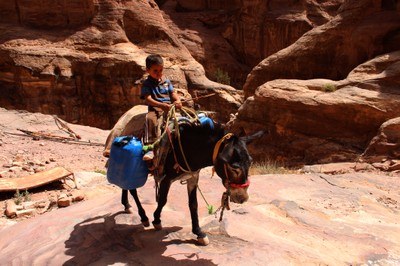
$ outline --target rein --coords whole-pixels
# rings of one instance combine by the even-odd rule
[[[180,171],[194,175],[187,161],[182,145],[180,137],[179,127],[178,120],[176,114],[175,106],[172,106],[168,114],[166,122],[166,127],[162,135],[162,136],[166,134],[170,143],[174,157],[176,163],[174,167],[177,171]],[[224,209],[230,210],[229,204],[230,192],[230,188],[247,188],[251,182],[248,179],[244,184],[231,183],[228,174],[227,167],[227,163],[224,163],[224,170],[226,179],[225,182],[226,192],[223,193],[221,200],[221,205],[216,211],[216,212],[221,208],[221,213],[219,221],[221,222],[223,215]],[[179,163],[177,157],[177,152],[173,146],[172,135],[170,130],[167,125],[172,118],[174,121],[175,132],[176,132],[180,152],[182,156],[187,169],[183,168]],[[216,143],[213,150],[212,159],[213,166],[212,175],[213,177],[215,170],[216,160],[222,144],[227,140],[229,140],[235,134],[231,133],[227,133]],[[192,121],[199,120],[195,112],[189,108],[182,107],[181,109],[185,114],[186,116],[190,117]],[[197,187],[206,203],[209,210],[212,206],[208,204],[208,203],[198,185]],[[162,138],[160,137],[157,143]]]

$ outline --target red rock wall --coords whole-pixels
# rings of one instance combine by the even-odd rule
[[[13,109],[30,110],[47,114],[56,114],[67,121],[104,128],[110,128],[125,110],[143,102],[139,99],[140,89],[136,83],[134,77],[140,77],[143,73],[142,67],[131,62],[115,62],[105,59],[101,59],[97,61],[75,63],[70,70],[73,74],[73,78],[61,75],[60,70],[56,68],[52,74],[43,74],[28,69],[22,66],[15,66],[15,62],[10,60],[8,64],[3,63],[0,69],[0,74],[2,97],[0,97],[0,106]]]
[[[9,1],[2,1],[0,4],[0,10],[2,10],[0,18],[0,22],[13,23],[18,23],[25,26],[47,28],[57,28],[74,27],[89,24],[96,12],[96,5],[94,0],[72,0],[68,1],[60,0],[42,0],[38,1],[20,0],[11,0]]]
[[[335,15],[343,0],[308,1],[306,0],[297,1],[243,1],[241,8],[239,13],[233,17],[232,21],[226,32],[225,36],[234,47],[244,62],[253,67],[262,60],[272,54],[292,44],[305,33],[315,27],[323,24],[327,22]]]
[[[49,3],[42,1],[41,5],[34,5],[27,1],[18,1],[18,5],[0,3],[10,14],[0,22],[0,102],[0,106],[58,115],[67,121],[110,129],[120,116],[134,105],[142,103],[138,96],[140,89],[137,82],[145,73],[144,65],[146,56],[151,53],[159,53],[165,58],[165,76],[170,78],[178,91],[187,97],[187,89],[201,93],[204,89],[221,94],[219,105],[203,103],[203,108],[210,110],[223,107],[218,113],[217,117],[222,120],[227,120],[230,113],[236,111],[242,98],[232,87],[211,82],[205,77],[203,68],[195,60],[167,26],[155,2],[146,0],[121,2],[112,0],[90,2],[80,1],[57,1]],[[12,13],[19,15],[13,18]]]
[[[269,133],[249,147],[254,157],[263,160],[267,159],[281,161],[287,165],[300,164],[326,163],[342,161],[356,161],[369,146],[367,156],[382,155],[383,146],[386,150],[386,157],[399,156],[398,149],[400,143],[396,143],[398,134],[387,134],[393,136],[388,142],[382,137],[384,130],[378,134],[379,127],[388,120],[399,116],[400,104],[400,51],[379,56],[359,66],[351,72],[345,80],[335,81],[324,79],[299,80],[291,79],[279,79],[268,82],[258,88],[254,96],[249,97],[241,107],[236,118],[232,124],[232,130],[238,130],[242,128],[249,133],[261,129]],[[376,140],[369,143],[378,133]]]
[[[234,10],[241,7],[242,1],[238,0],[217,0],[219,1],[211,0],[177,0],[177,8],[181,11],[185,10],[190,11],[194,11],[215,10],[223,10],[227,11],[230,10]]]
[[[260,0],[230,1],[182,0],[176,1],[170,0],[161,7],[171,21],[170,26],[189,50],[192,55],[204,66],[207,74],[212,79],[216,80],[216,72],[218,68],[222,70],[228,74],[234,87],[241,89],[250,70],[252,68],[268,56],[292,44],[305,33],[315,27],[324,24],[337,14],[339,7],[344,0],[311,1],[307,0],[295,1],[271,1]]]
[[[252,95],[257,87],[271,80],[284,78],[297,79],[327,78],[335,80],[344,79],[352,69],[358,65],[383,53],[395,51],[400,48],[400,9],[387,9],[382,6],[383,2],[376,0],[365,0],[361,1],[346,1],[341,7],[337,16],[325,24],[306,33],[297,41],[289,47],[278,52],[265,59],[254,68],[248,77],[244,86],[246,96]]]

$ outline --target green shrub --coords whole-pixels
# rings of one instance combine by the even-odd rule
[[[29,192],[26,190],[25,191],[23,194],[24,194],[24,201],[31,201],[31,197]]]
[[[295,170],[287,168],[275,161],[267,160],[264,161],[254,163],[251,167],[249,171],[251,176],[252,175],[275,174],[291,174],[295,173]]]
[[[106,171],[105,170],[95,169],[94,172],[99,173],[105,175],[106,175]]]
[[[26,190],[24,191],[26,192],[19,193],[21,192],[17,189],[15,194],[14,195],[14,200],[15,204],[19,205],[21,203],[26,201],[30,201],[31,199],[30,193]]]
[[[228,85],[230,85],[230,78],[228,73],[224,71],[219,68],[218,68],[215,73],[215,80],[216,82]]]
[[[323,90],[326,92],[333,92],[337,90],[337,87],[333,84],[326,84],[323,86]]]

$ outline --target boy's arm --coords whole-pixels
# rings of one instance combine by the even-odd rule
[[[179,109],[182,108],[182,103],[178,94],[178,92],[177,94],[174,90],[171,94],[171,99],[173,104],[175,104],[175,107]]]
[[[154,107],[159,108],[166,112],[168,112],[170,108],[170,105],[166,103],[159,102],[155,100],[150,96],[152,95],[147,95],[146,97],[145,95],[145,100],[146,104],[147,104]]]

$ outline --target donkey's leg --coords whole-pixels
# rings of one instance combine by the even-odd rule
[[[128,191],[124,189],[122,189],[121,203],[123,204],[125,209],[123,210],[127,213],[132,213],[132,209],[130,203],[129,205],[128,196]]]
[[[158,205],[154,213],[154,221],[152,222],[155,229],[157,230],[161,230],[162,228],[160,217],[161,215],[162,209],[165,205],[167,201],[167,197],[170,187],[171,183],[170,182],[167,178],[165,178],[161,181],[159,191],[158,190],[159,195],[158,200]]]
[[[208,245],[209,241],[207,235],[203,232],[202,231],[199,225],[198,212],[197,191],[198,182],[199,176],[199,172],[196,172],[193,176],[193,177],[188,180],[187,181],[187,185],[189,200],[189,205],[192,223],[192,232],[197,235],[197,237],[199,244],[204,245]]]
[[[133,190],[129,190],[130,193],[133,197],[136,203],[138,210],[139,216],[141,217],[141,221],[143,225],[143,226],[148,227],[149,225],[149,220],[147,216],[146,215],[145,211],[142,206],[137,194],[137,190],[135,189],[131,189]]]

